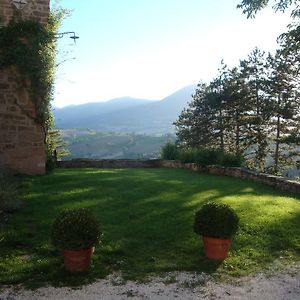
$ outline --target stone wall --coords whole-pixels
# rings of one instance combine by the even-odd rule
[[[58,161],[58,167],[63,168],[79,168],[83,167],[104,168],[148,168],[159,167],[160,165],[160,160],[130,160],[122,159],[116,160],[102,159],[96,160],[98,159],[72,159],[74,160],[62,161]]]
[[[259,173],[245,169],[236,167],[225,167],[213,165],[209,166],[201,166],[195,163],[183,163],[179,161],[165,160],[161,160],[159,164],[161,168],[162,167],[173,168],[179,168],[190,169],[194,171],[198,171],[218,175],[223,175],[235,177],[249,180],[266,184],[277,188],[281,190],[300,194],[300,182],[286,179],[282,177]]]
[[[254,172],[246,169],[235,167],[225,167],[212,165],[210,166],[202,166],[195,163],[183,163],[179,161],[169,160],[105,160],[83,159],[75,159],[71,160],[58,162],[58,167],[63,168],[78,168],[83,167],[106,168],[157,168],[159,167],[172,168],[189,169],[193,171],[203,172],[218,175],[222,175],[235,177],[249,180],[266,184],[272,186],[281,190],[300,194],[300,182],[296,181],[288,180],[282,177]]]
[[[16,68],[12,67],[4,70],[0,70],[0,169],[6,169],[14,173],[35,174],[40,174],[45,172],[45,161],[44,134],[42,126],[38,124],[34,121],[35,113],[35,108],[30,98],[29,89],[30,82],[21,78]],[[22,20],[36,20],[46,25],[49,14],[49,0],[27,0],[27,4],[22,11],[17,11],[11,0],[0,0],[0,27],[8,24],[17,14],[21,14]]]
[[[17,14],[21,14],[22,20],[34,20],[38,21],[43,24],[46,24],[48,20],[50,10],[49,5],[50,0],[27,0],[27,3],[21,11],[17,11],[12,3],[12,0],[0,0],[0,26],[1,24],[5,25],[9,23]]]

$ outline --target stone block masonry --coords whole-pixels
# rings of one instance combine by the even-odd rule
[[[287,178],[260,173],[237,167],[224,167],[215,165],[203,166],[199,165],[195,163],[183,163],[179,161],[167,160],[161,160],[159,164],[160,167],[173,168],[180,168],[189,169],[194,171],[205,172],[210,174],[230,176],[249,180],[265,184],[274,187],[283,191],[286,191],[298,194],[300,195],[300,182],[286,179]]]
[[[34,105],[30,98],[29,87],[29,83],[21,79],[16,68],[12,67],[0,71],[0,170],[4,169],[14,173],[19,173],[32,175],[37,174],[41,174],[45,172],[45,158],[44,131],[41,125],[37,124],[34,119],[36,113]],[[42,24],[46,24],[49,16],[49,0],[27,0],[26,6],[19,12],[22,16],[22,20],[33,20],[38,21]],[[7,25],[15,16],[17,12],[11,0],[0,0],[0,28]]]
[[[50,0],[27,0],[27,4],[24,7],[20,12],[22,15],[23,20],[33,20],[38,21],[43,24],[46,24],[48,20],[50,10],[49,5]],[[12,0],[0,0],[0,27],[2,22],[3,26],[4,25],[8,24],[14,17],[16,14],[16,9],[14,5],[13,3],[12,5]]]
[[[64,161],[58,161],[57,163],[59,168],[90,168],[88,167],[97,168],[148,168],[159,167],[160,165],[160,160],[137,160],[131,159],[133,160],[127,159],[83,159],[79,158],[79,159],[68,160]]]

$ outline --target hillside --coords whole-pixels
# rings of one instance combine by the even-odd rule
[[[174,131],[172,124],[178,117],[183,108],[192,100],[191,96],[195,91],[196,85],[190,85],[159,101],[154,101],[142,99],[127,98],[121,98],[99,103],[92,103],[74,106],[70,106],[60,109],[55,109],[54,112],[56,127],[60,129],[85,128],[107,132],[129,132],[153,134],[163,134]]]
[[[129,159],[140,159],[138,158],[148,159],[159,158],[161,147],[169,140],[175,140],[175,136],[170,134],[166,135],[155,135],[120,133],[107,133],[90,130],[67,129],[62,131],[63,136],[68,145],[68,148],[71,154],[64,159],[82,158],[105,159],[120,159],[124,158]]]
[[[91,120],[96,120],[102,115],[112,113],[121,110],[135,107],[140,105],[147,104],[153,101],[128,97],[123,97],[110,100],[106,102],[101,102],[89,103],[78,105],[74,105],[68,106],[61,108],[54,108],[53,112],[54,114],[56,127],[61,129],[72,128],[90,128],[90,124]]]

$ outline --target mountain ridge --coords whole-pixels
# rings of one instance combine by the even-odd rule
[[[54,110],[55,121],[56,127],[60,129],[81,128],[86,128],[104,131],[127,132],[163,134],[174,131],[172,123],[177,119],[180,113],[187,103],[192,100],[192,95],[195,91],[197,85],[189,85],[158,101],[128,97],[124,97],[112,99],[106,102],[95,102],[61,108]]]

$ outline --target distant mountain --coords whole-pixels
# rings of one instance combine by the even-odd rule
[[[106,102],[101,102],[89,103],[78,105],[72,105],[61,108],[55,108],[53,112],[54,113],[56,128],[91,128],[89,125],[90,120],[97,120],[99,117],[101,115],[124,109],[130,108],[152,102],[151,100],[140,99],[128,97],[122,97],[113,99]]]
[[[54,112],[56,127],[61,129],[80,128],[88,128],[101,131],[146,133],[151,134],[155,133],[162,134],[174,131],[172,123],[177,119],[182,110],[192,99],[191,95],[195,92],[196,85],[190,85],[159,101],[154,101],[142,99],[124,98],[115,99],[107,102],[97,103],[92,103],[74,106],[70,106],[60,109],[55,109]]]

